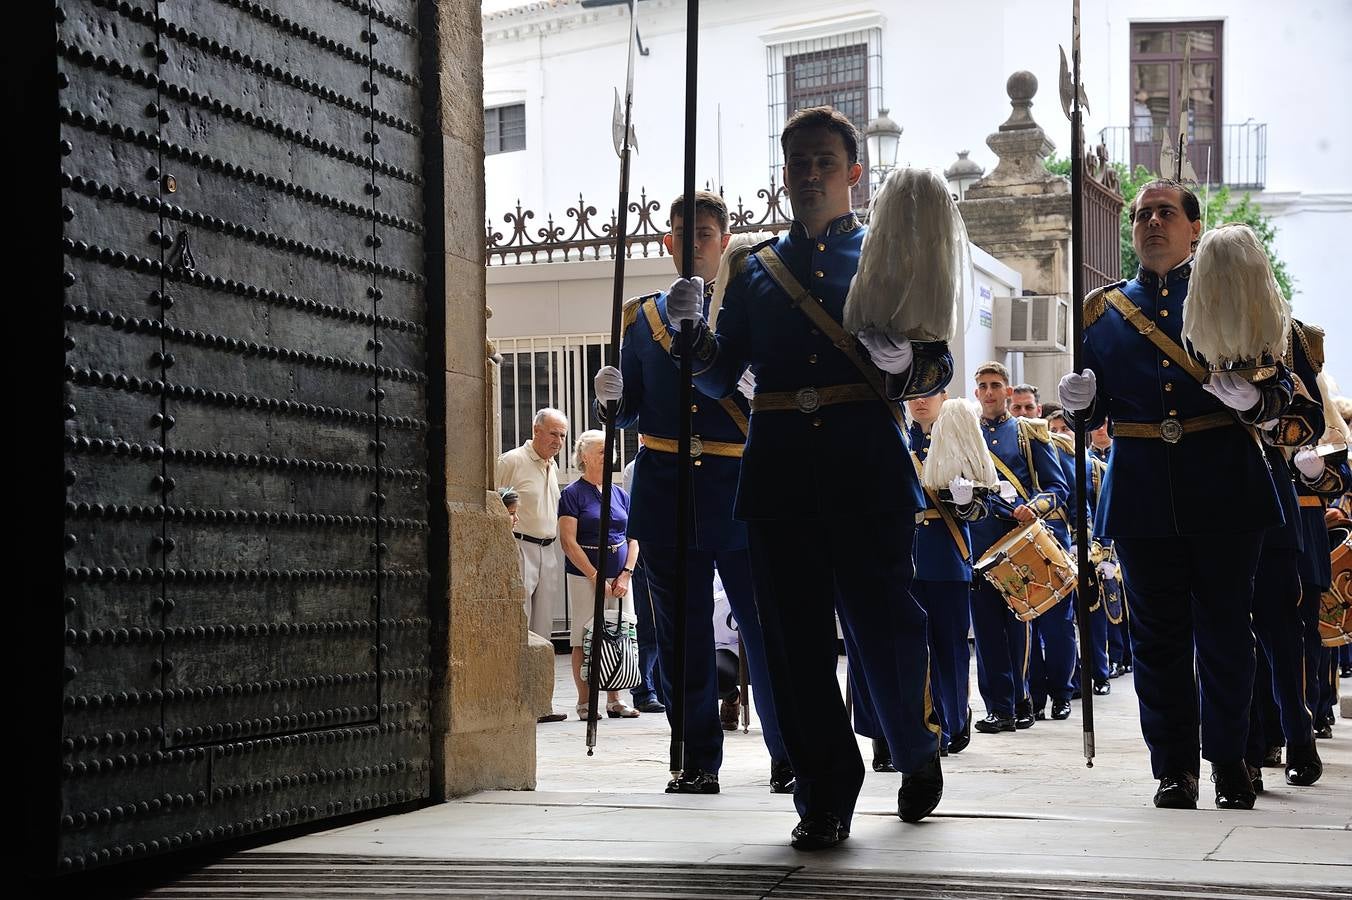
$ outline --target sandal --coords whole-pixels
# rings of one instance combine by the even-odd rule
[[[585,703],[580,703],[576,705],[576,711],[579,719],[584,721],[589,719],[589,706]]]
[[[611,718],[634,718],[640,715],[638,710],[625,704],[622,700],[615,700],[608,703],[606,707],[607,716]]]

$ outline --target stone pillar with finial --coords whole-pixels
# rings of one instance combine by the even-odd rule
[[[1044,163],[1056,147],[1030,113],[1039,83],[1033,73],[1018,70],[1008,78],[1006,86],[1012,109],[1010,116],[986,142],[1000,160],[990,173],[967,188],[959,206],[972,242],[1021,274],[1025,294],[1054,295],[1069,299],[1070,279],[1071,198],[1069,180],[1047,171]],[[1039,386],[1050,400],[1060,375],[1069,370],[1072,356],[1068,353],[1025,353],[1023,379]]]

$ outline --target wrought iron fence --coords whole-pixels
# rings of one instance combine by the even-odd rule
[[[1189,157],[1198,176],[1204,183],[1248,190],[1263,190],[1266,182],[1266,148],[1267,124],[1250,122],[1220,126],[1197,126],[1189,137]],[[1128,161],[1132,170],[1141,164],[1153,172],[1158,171],[1163,143],[1173,138],[1166,129],[1152,124],[1107,127],[1100,131],[1100,140],[1107,148],[1112,159]]]
[[[579,196],[577,204],[566,211],[566,216],[573,221],[571,229],[556,222],[552,214],[547,214],[543,227],[531,228],[536,213],[517,204],[515,210],[502,215],[502,227],[496,226],[491,218],[486,223],[486,262],[487,266],[609,259],[613,258],[616,239],[617,216],[613,208],[608,219],[601,217],[597,209]],[[663,214],[663,203],[648,198],[643,189],[638,201],[629,203],[631,227],[625,239],[626,258],[667,255],[661,238],[669,231],[669,222]],[[756,192],[757,205],[748,208],[739,195],[735,209],[729,208],[729,223],[731,232],[782,231],[789,227],[791,221],[784,187],[773,184]]]
[[[1112,167],[1107,147],[1101,144],[1092,152],[1086,153],[1084,161],[1082,206],[1083,210],[1085,290],[1089,291],[1120,279],[1121,265],[1120,242],[1121,215],[1124,202],[1117,170]]]

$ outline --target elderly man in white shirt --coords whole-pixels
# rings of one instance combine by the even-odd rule
[[[547,639],[551,638],[554,614],[563,590],[562,558],[557,544],[559,496],[558,468],[555,458],[565,442],[568,426],[567,418],[558,409],[544,408],[535,413],[531,439],[498,457],[495,468],[495,481],[498,488],[512,487],[519,495],[518,522],[514,535],[518,541],[526,593],[525,605],[529,630]]]

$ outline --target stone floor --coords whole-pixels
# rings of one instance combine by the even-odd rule
[[[1253,812],[1217,811],[1206,781],[1199,811],[1160,811],[1151,807],[1152,782],[1139,729],[1130,674],[1113,682],[1113,694],[1094,698],[1098,753],[1092,770],[1083,764],[1079,704],[1068,722],[1041,721],[1030,731],[990,736],[977,734],[966,752],[945,759],[946,793],[937,813],[918,825],[903,825],[894,814],[898,775],[869,772],[849,842],[830,852],[803,855],[787,847],[788,832],[796,821],[790,797],[767,793],[768,761],[755,721],[749,733],[727,734],[721,795],[701,798],[665,795],[668,728],[663,715],[600,722],[595,756],[586,755],[583,723],[575,719],[538,728],[539,782],[535,792],[487,792],[412,813],[373,820],[265,847],[258,852],[452,860],[583,861],[789,867],[798,872],[907,873],[932,881],[934,876],[1059,879],[1075,882],[1189,884],[1280,889],[1292,897],[1320,889],[1352,895],[1352,721],[1340,720],[1333,739],[1319,744],[1327,772],[1313,788],[1289,788],[1277,768],[1266,770],[1268,789]],[[571,712],[575,699],[563,656],[558,658],[555,707]]]

